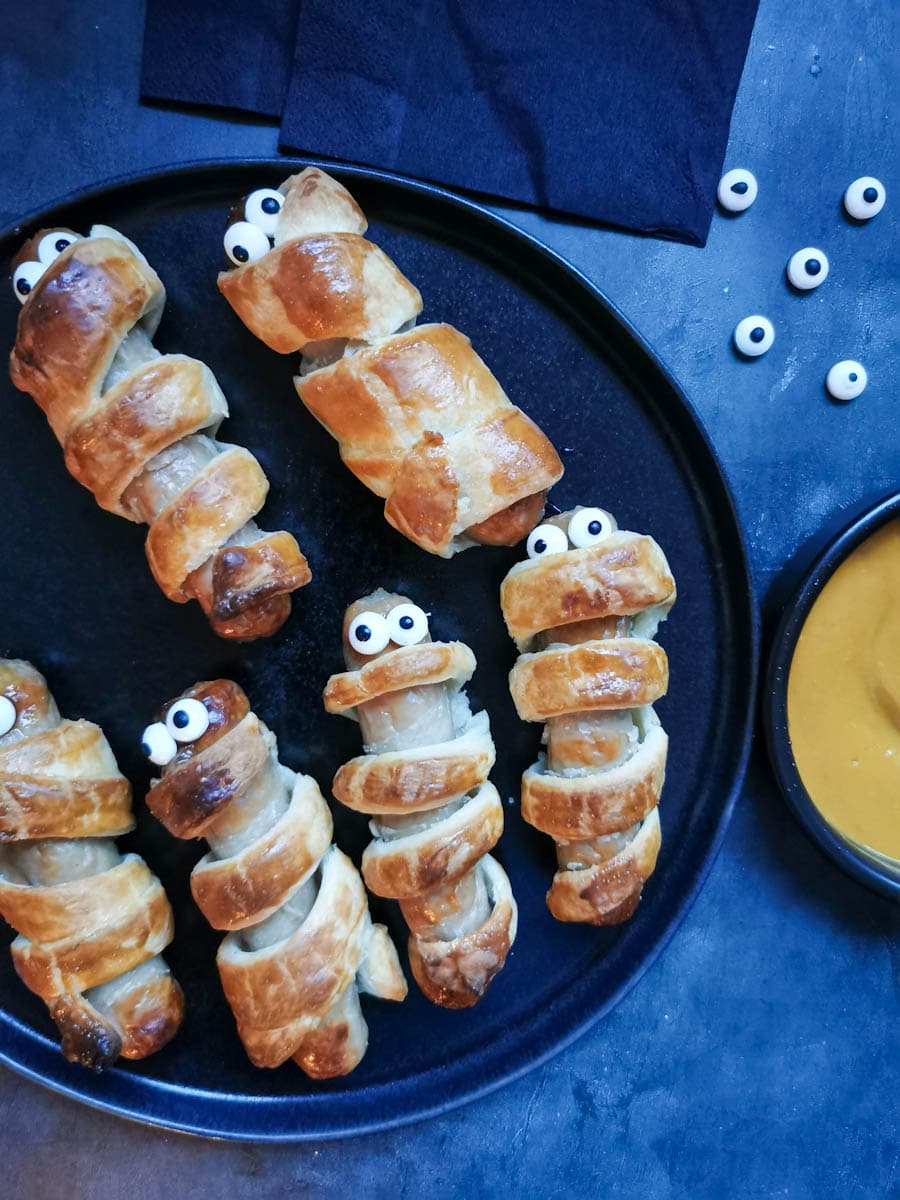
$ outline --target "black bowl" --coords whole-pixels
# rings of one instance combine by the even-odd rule
[[[900,492],[894,492],[871,503],[831,536],[826,530],[824,548],[821,537],[817,538],[818,553],[791,600],[785,605],[770,649],[762,713],[771,764],[785,797],[808,834],[848,875],[885,896],[900,901],[900,866],[842,835],[827,822],[810,797],[800,777],[793,754],[788,730],[787,709],[788,677],[798,637],[816,599],[839,565],[874,532],[889,521],[900,518]]]

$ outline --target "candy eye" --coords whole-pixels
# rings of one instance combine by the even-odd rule
[[[17,717],[17,711],[13,703],[5,696],[0,696],[0,737],[4,736],[13,728],[16,723]]]
[[[385,649],[391,639],[391,633],[387,620],[382,616],[376,613],[366,611],[355,617],[348,630],[348,639],[351,646],[356,652],[362,655],[370,656],[378,653]]]
[[[753,315],[745,318],[738,323],[734,330],[733,337],[735,346],[740,353],[748,357],[755,357],[765,354],[774,343],[775,333],[772,323],[762,315]]]
[[[877,215],[883,208],[886,198],[886,191],[883,184],[877,178],[865,176],[859,178],[850,184],[844,194],[843,201],[845,209],[850,216],[858,220],[867,220]]]
[[[258,226],[247,221],[238,221],[227,228],[224,238],[224,248],[230,260],[237,265],[257,262],[270,250],[270,243],[265,233]]]
[[[75,236],[59,231],[55,231],[45,235],[38,244],[37,252],[40,262],[45,265],[49,265],[60,253],[77,240]]]
[[[156,722],[146,727],[142,734],[141,745],[144,754],[154,765],[165,766],[175,758],[177,751],[177,743],[165,725],[160,722]]]
[[[30,293],[46,269],[46,265],[36,260],[29,260],[22,263],[16,268],[13,278],[13,285],[15,293],[20,302],[24,303]]]
[[[530,534],[527,540],[526,547],[528,558],[535,559],[550,554],[563,553],[569,549],[569,543],[565,531],[555,525],[545,524],[536,527]]]
[[[727,172],[720,180],[717,191],[717,199],[724,210],[731,212],[742,212],[752,205],[757,197],[758,187],[756,179],[752,173],[744,169],[734,169]]]
[[[387,622],[391,641],[400,646],[414,645],[422,641],[429,633],[427,614],[422,609],[411,603],[397,605],[388,615]]]
[[[786,271],[789,282],[796,288],[800,290],[808,290],[813,289],[821,285],[827,277],[829,272],[829,261],[824,252],[813,247],[807,247],[796,252],[789,260]]]
[[[262,188],[254,191],[247,198],[244,205],[245,219],[258,227],[269,237],[274,237],[278,221],[278,217],[285,200],[284,195],[274,189]]]
[[[570,520],[568,528],[568,537],[573,546],[577,548],[584,548],[593,545],[607,537],[612,531],[612,522],[608,513],[599,508],[583,508],[574,514]]]
[[[854,399],[860,395],[866,387],[868,379],[866,370],[861,364],[852,360],[844,360],[834,365],[829,371],[826,378],[826,387],[830,395],[837,400],[846,401]]]
[[[179,700],[169,708],[165,720],[165,727],[174,740],[181,743],[192,742],[203,736],[209,726],[210,721],[208,711],[201,702],[193,698]]]

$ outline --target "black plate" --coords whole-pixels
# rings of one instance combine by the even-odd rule
[[[179,1037],[154,1059],[97,1077],[64,1063],[44,1007],[16,980],[7,953],[0,953],[2,1059],[14,1068],[92,1104],[172,1128],[252,1139],[296,1139],[350,1134],[407,1121],[454,1106],[537,1065],[591,1025],[637,980],[682,917],[718,846],[746,764],[754,690],[757,622],[739,525],[719,465],[695,414],[648,347],[591,284],[548,250],[476,205],[437,189],[366,170],[335,169],[372,220],[371,235],[424,292],[424,319],[445,319],[466,331],[513,399],[537,419],[563,453],[568,473],[551,497],[561,507],[592,502],[612,508],[623,527],[652,533],[665,549],[677,580],[680,598],[661,636],[671,660],[671,691],[657,709],[671,736],[661,858],[636,917],[623,928],[604,930],[557,924],[543,905],[554,859],[551,841],[523,824],[515,802],[521,770],[535,758],[540,731],[517,721],[505,683],[514,654],[499,612],[497,587],[520,552],[482,549],[445,561],[424,554],[386,526],[379,502],[341,466],[334,442],[301,407],[290,381],[298,360],[272,353],[241,326],[215,288],[225,216],[236,196],[282,180],[293,164],[278,162],[202,164],[114,183],[34,217],[0,242],[4,260],[38,226],[111,223],[135,240],[164,279],[170,298],[156,344],[209,362],[232,404],[224,436],[255,451],[273,482],[263,527],[294,530],[314,569],[314,582],[296,598],[293,617],[277,637],[242,648],[214,638],[197,605],[175,606],[163,598],[145,567],[142,529],[101,511],[64,470],[62,455],[36,405],[3,382],[0,511],[2,652],[31,659],[46,673],[63,713],[101,722],[135,790],[138,828],[130,841],[159,873],[174,904],[177,935],[168,957],[187,994],[188,1016]],[[242,1051],[213,966],[217,940],[190,900],[187,879],[200,848],[168,837],[142,807],[149,773],[137,746],[140,731],[162,702],[198,679],[228,674],[240,682],[278,736],[283,760],[328,784],[337,766],[359,750],[357,727],[322,711],[320,689],[340,663],[340,624],[344,605],[378,584],[405,591],[432,612],[433,634],[470,642],[480,663],[470,690],[474,704],[489,708],[499,759],[493,778],[509,805],[499,855],[509,872],[520,909],[519,937],[505,968],[479,1006],[460,1014],[434,1008],[413,988],[405,1005],[365,1002],[371,1049],[353,1076],[327,1084],[312,1084],[292,1063],[270,1073],[252,1069]],[[337,810],[336,839],[357,858],[368,837],[365,818]],[[12,345],[18,305],[8,285],[0,297],[0,327]],[[372,910],[406,943],[396,906],[375,901]]]
[[[787,711],[788,678],[798,637],[817,598],[840,564],[859,546],[886,523],[900,519],[900,493],[896,492],[869,502],[849,519],[846,513],[828,524],[786,569],[787,577],[802,579],[792,598],[784,607],[769,653],[763,708],[763,719],[770,759],[782,792],[806,831],[817,845],[853,878],[891,899],[900,900],[900,874],[859,849],[828,824],[810,797],[799,775],[790,742]]]

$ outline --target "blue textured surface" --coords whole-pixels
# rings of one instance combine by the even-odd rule
[[[120,1197],[127,1181],[135,1195],[319,1196],[508,1195],[674,1198],[719,1197],[859,1198],[895,1195],[898,1150],[897,909],[848,880],[807,842],[777,794],[761,759],[752,770],[722,852],[688,919],[640,985],[590,1034],[538,1072],[463,1110],[409,1129],[321,1147],[252,1148],[184,1139],[124,1124],[51,1095],[9,1073],[0,1074],[0,1142],[11,1196]],[[665,357],[704,418],[727,470],[746,526],[761,598],[795,548],[837,509],[896,484],[900,471],[896,378],[897,112],[888,108],[897,7],[889,0],[825,5],[819,0],[763,0],[734,117],[727,165],[748,165],[760,179],[760,199],[740,218],[718,217],[703,251],[509,213],[593,277]],[[275,128],[137,106],[140,4],[84,0],[78,5],[32,3],[28,37],[4,38],[1,221],[103,177],[196,157],[265,155],[275,150]],[[850,226],[838,208],[845,183],[865,172],[881,176],[889,190],[888,207],[867,227]],[[826,285],[806,297],[790,295],[782,276],[790,252],[809,243],[827,250],[833,267]],[[740,316],[759,311],[771,316],[778,334],[773,351],[753,364],[740,363],[729,351],[729,332]],[[870,369],[870,389],[849,407],[831,406],[821,390],[828,365],[855,356]]]

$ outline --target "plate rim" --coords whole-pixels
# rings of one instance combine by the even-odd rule
[[[612,300],[574,264],[529,232],[474,199],[438,185],[385,170],[337,162],[311,156],[253,157],[194,159],[110,177],[95,184],[66,193],[0,229],[0,246],[71,205],[91,203],[118,189],[225,170],[254,168],[291,171],[313,166],[342,178],[376,181],[426,199],[432,199],[500,228],[558,271],[567,275],[620,325],[635,347],[668,382],[701,444],[717,486],[721,516],[717,524],[728,522],[736,536],[731,549],[744,584],[741,595],[746,606],[742,628],[749,641],[746,657],[747,687],[743,703],[742,735],[729,773],[730,781],[708,845],[664,927],[654,937],[637,966],[588,1016],[574,1022],[563,1035],[528,1060],[423,1106],[403,1108],[349,1124],[342,1120],[321,1128],[239,1130],[206,1120],[173,1118],[141,1110],[128,1102],[88,1093],[77,1085],[93,1078],[87,1073],[70,1076],[72,1068],[58,1055],[59,1076],[13,1057],[0,1047],[0,1062],[12,1071],[70,1099],[135,1122],[197,1136],[255,1143],[292,1143],[322,1141],[361,1136],[423,1121],[473,1102],[545,1065],[599,1022],[636,985],[665,948],[697,898],[720,851],[746,776],[754,730],[760,672],[760,605],[745,533],[724,468],[702,419],[671,369]],[[203,1091],[203,1101],[231,1105],[237,1097]],[[296,1097],[274,1095],[254,1099],[287,1108]],[[0,1012],[0,1018],[7,1027],[19,1024]],[[165,1091],[174,1085],[151,1080],[151,1084]],[[321,1100],[331,1099],[330,1093],[319,1093]]]

